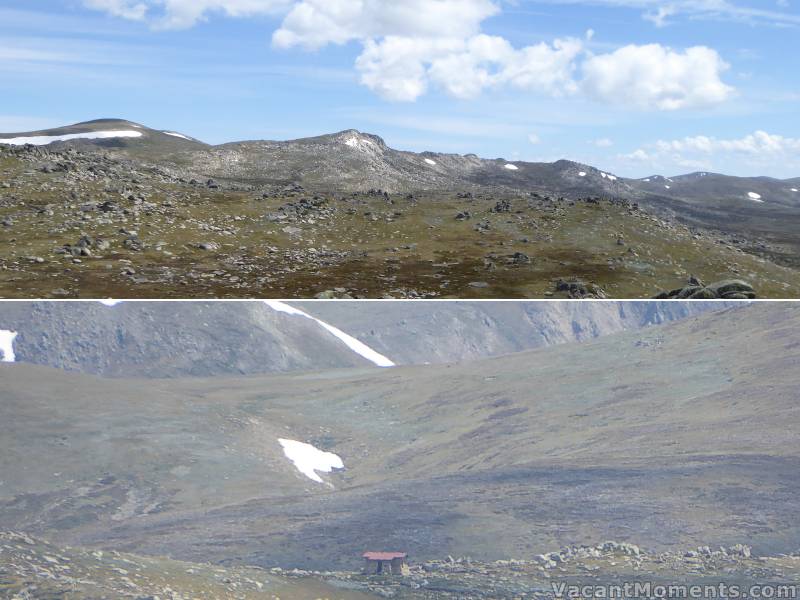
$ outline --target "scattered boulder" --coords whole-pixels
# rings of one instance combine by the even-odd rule
[[[607,298],[607,295],[601,287],[593,283],[587,283],[579,279],[559,279],[556,283],[555,287],[557,292],[566,292],[569,298],[576,299],[580,299],[591,298],[596,299]]]
[[[753,299],[757,297],[754,288],[747,282],[740,280],[725,280],[705,285],[696,276],[691,276],[685,286],[668,291],[663,291],[653,298],[658,299]]]

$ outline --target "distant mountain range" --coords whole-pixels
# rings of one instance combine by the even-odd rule
[[[243,141],[211,146],[181,132],[152,129],[128,120],[102,119],[53,129],[30,132],[0,134],[0,144],[49,143],[57,147],[100,148],[145,160],[192,170],[200,176],[254,185],[299,183],[310,189],[345,192],[378,189],[394,192],[490,188],[571,197],[601,196],[638,202],[652,210],[673,215],[690,224],[767,237],[777,243],[799,244],[793,224],[800,216],[800,178],[783,180],[766,177],[740,177],[704,172],[668,177],[659,174],[639,179],[624,178],[588,165],[566,160],[544,163],[479,158],[473,154],[462,155],[431,152],[416,153],[392,149],[378,136],[354,130],[288,141]]]

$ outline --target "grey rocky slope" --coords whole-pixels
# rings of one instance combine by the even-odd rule
[[[620,331],[651,326],[691,317],[708,311],[725,309],[737,304],[729,302],[695,302],[687,303],[622,301],[616,302],[468,302],[428,302],[423,305],[399,301],[389,302],[346,302],[298,301],[292,303],[309,313],[347,331],[376,350],[391,357],[398,364],[453,362],[512,353],[567,342],[581,342]]]
[[[616,539],[657,551],[747,543],[760,555],[797,551],[800,487],[796,472],[800,446],[795,432],[800,416],[797,404],[800,308],[790,303],[758,303],[647,329],[604,336],[584,344],[564,344],[470,363],[207,379],[110,380],[25,364],[1,365],[0,378],[4,392],[0,408],[0,529],[22,530],[59,542],[201,561],[288,567],[353,568],[364,549],[404,549],[417,561],[468,554],[479,560],[528,557],[557,548]],[[322,475],[322,484],[301,475],[283,454],[277,438],[302,439],[342,457],[347,470]]]
[[[21,302],[0,304],[0,328],[19,332],[13,346],[19,361],[108,376],[166,377],[279,372],[372,365],[319,325],[306,318],[279,313],[259,302],[123,302],[111,307],[97,302]],[[582,341],[624,329],[633,329],[692,316],[710,310],[721,310],[730,304],[710,302],[684,303],[651,302],[593,303],[556,303],[514,302],[366,303],[300,302],[292,304],[348,333],[398,364],[418,364],[486,357],[571,341]]]
[[[310,319],[279,313],[258,302],[124,302],[110,307],[97,302],[0,302],[0,328],[18,332],[13,348],[18,361],[109,376],[150,377],[203,376],[365,366],[372,365]]]
[[[299,183],[312,190],[348,192],[381,189],[394,193],[437,190],[474,189],[514,190],[570,197],[600,196],[638,202],[655,211],[672,214],[689,224],[762,238],[800,250],[800,241],[786,221],[796,219],[800,211],[800,193],[795,179],[782,180],[768,177],[739,177],[703,172],[668,177],[659,175],[638,179],[620,177],[591,166],[567,160],[545,163],[480,158],[473,154],[464,155],[430,152],[416,153],[392,149],[379,136],[354,130],[288,141],[245,141],[209,146],[187,136],[183,138],[121,119],[103,119],[45,131],[0,134],[0,140],[22,136],[55,135],[85,131],[132,129],[142,133],[142,137],[96,140],[76,140],[57,144],[84,148],[99,147],[190,169],[194,173],[239,184],[265,185]]]

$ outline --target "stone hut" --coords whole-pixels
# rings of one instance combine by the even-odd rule
[[[365,561],[365,565],[364,570],[365,574],[380,574],[403,575],[408,574],[408,567],[406,562],[407,554],[403,552],[364,552],[362,556]]]

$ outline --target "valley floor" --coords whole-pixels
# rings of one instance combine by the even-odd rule
[[[547,599],[574,596],[612,597],[618,588],[626,591],[626,598],[652,597],[681,598],[682,587],[669,590],[669,586],[701,586],[694,589],[709,589],[701,597],[714,599],[718,589],[736,590],[755,598],[753,587],[765,598],[795,599],[800,585],[800,553],[770,557],[754,557],[746,545],[651,554],[629,543],[604,542],[594,546],[571,547],[534,557],[482,562],[465,557],[428,561],[411,567],[407,575],[366,575],[358,571],[313,571],[188,563],[160,557],[145,557],[124,553],[56,546],[19,532],[0,532],[0,597],[16,600],[35,598],[39,600],[80,600],[116,598],[188,600],[195,599],[279,600],[395,598],[399,600],[430,600]],[[722,592],[722,596],[735,597],[735,591]]]

